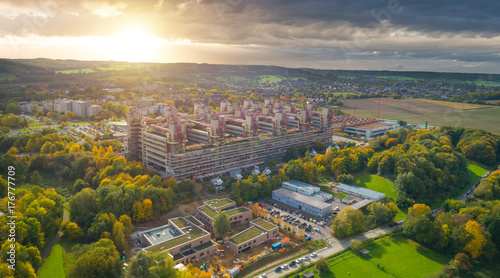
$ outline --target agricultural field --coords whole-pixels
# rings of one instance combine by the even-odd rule
[[[466,103],[452,102],[435,100],[425,99],[420,99],[418,100],[423,101],[429,103],[447,107],[455,109],[464,110],[478,109],[491,108],[491,106],[479,104],[472,104]]]
[[[84,68],[86,69],[77,69],[69,70],[55,71],[55,73],[67,74],[80,73],[90,73],[95,72],[94,70],[89,68]]]
[[[376,76],[377,78],[382,79],[386,79],[402,81],[406,81],[411,80],[409,81],[415,80],[419,80],[416,78],[409,77],[403,76]]]
[[[403,99],[382,103],[381,106],[380,117],[384,119],[389,119],[396,120],[400,119],[406,121],[411,124],[424,124],[428,121],[429,126],[463,126],[484,129],[496,133],[500,133],[500,126],[497,119],[500,117],[500,107],[494,107],[486,105],[467,104],[437,101],[431,103],[426,100],[408,99]],[[375,99],[350,99],[342,100],[344,106],[340,109],[347,113],[353,114],[352,104],[359,107],[356,111],[356,116],[360,118],[367,117],[376,118],[377,114],[378,105],[375,101],[382,100],[389,100],[383,98]]]
[[[123,70],[130,69],[133,67],[130,65],[111,65],[108,67],[97,67],[97,69],[104,71],[119,70]]]
[[[52,249],[49,255],[45,260],[42,266],[37,273],[37,277],[42,278],[51,278],[55,277],[60,278],[64,278],[66,277],[63,264],[63,248],[58,242]]]
[[[388,197],[392,198],[395,202],[397,199],[397,192],[395,188],[394,183],[388,179],[380,176],[370,174],[367,172],[365,172],[355,177],[356,182],[359,186],[383,193]],[[399,209],[398,213],[395,217],[395,222],[406,218],[407,214],[407,209]]]
[[[261,77],[260,75],[261,81],[262,83],[269,82],[279,82],[283,80],[284,78],[279,76],[267,75],[262,75]]]
[[[413,241],[402,236],[396,236],[395,238],[387,237],[381,238],[367,244],[363,248],[371,251],[365,258],[350,251],[328,258],[330,265],[330,273],[323,273],[321,276],[316,273],[314,277],[328,278],[351,277],[419,277],[425,277],[439,272],[442,266],[448,264],[452,257],[440,254],[429,249]],[[314,271],[314,266],[303,272]]]
[[[340,96],[341,95],[357,95],[356,93],[348,92],[331,92],[333,93],[328,93],[328,95]]]
[[[16,76],[11,74],[0,73],[0,83],[7,83],[11,82],[15,80]]]

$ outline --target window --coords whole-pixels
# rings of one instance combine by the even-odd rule
[[[203,244],[203,241],[200,241],[200,245]]]
[[[242,218],[242,216],[239,216],[239,218]]]
[[[248,218],[246,218],[245,221],[248,221]]]
[[[204,252],[203,252],[199,255],[202,256],[204,255]]]

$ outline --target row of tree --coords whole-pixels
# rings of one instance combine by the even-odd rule
[[[391,201],[387,202],[376,202],[369,205],[366,211],[358,210],[352,210],[349,206],[339,212],[331,227],[332,231],[332,235],[339,238],[343,238],[363,232],[370,228],[374,228],[393,220],[397,213],[398,209],[395,203]]]

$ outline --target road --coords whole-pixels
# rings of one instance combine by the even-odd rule
[[[330,245],[322,249],[315,251],[319,256],[316,258],[311,258],[311,260],[305,263],[308,264],[315,262],[319,257],[326,257],[341,251],[349,247],[350,245],[350,241],[354,239],[364,240],[377,237],[395,229],[397,229],[401,226],[390,228],[388,226],[384,226],[373,230],[368,231],[364,233],[356,235],[346,239],[340,240],[332,237],[330,240]],[[268,278],[277,278],[290,272],[295,270],[301,266],[294,265],[287,270],[281,271],[277,273],[273,269],[265,272]],[[291,260],[281,262],[281,265],[290,264]],[[258,277],[257,275],[253,277]],[[310,253],[308,256],[310,257]]]

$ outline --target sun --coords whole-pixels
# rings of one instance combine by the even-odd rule
[[[145,30],[140,28],[131,28],[113,36],[107,38],[101,47],[109,57],[110,60],[116,60],[132,62],[138,62],[153,61],[156,51],[165,44],[165,40],[151,35]]]

